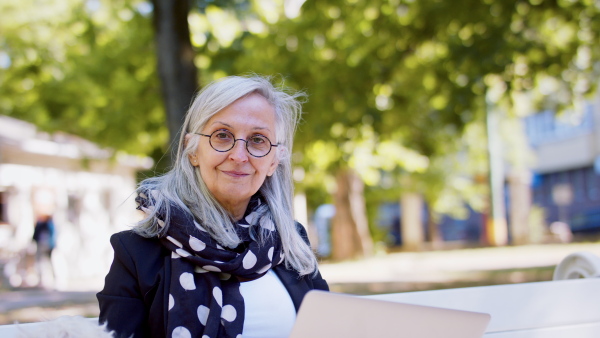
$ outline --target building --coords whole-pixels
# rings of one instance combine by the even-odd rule
[[[586,102],[582,111],[559,114],[553,111],[544,111],[527,116],[522,121],[525,143],[522,147],[529,147],[525,153],[532,155],[531,165],[525,170],[512,170],[505,158],[499,163],[502,168],[501,187],[503,205],[507,226],[503,243],[522,244],[561,240],[568,241],[573,234],[586,238],[591,235],[600,233],[600,93],[592,100]],[[444,214],[437,225],[441,239],[445,242],[455,242],[460,244],[479,243],[486,240],[486,215],[469,208],[468,218],[458,220]],[[391,246],[403,245],[400,206],[395,202],[380,207],[378,225],[388,232]],[[500,142],[519,136],[515,134],[501,136]],[[422,221],[427,222],[426,213],[423,211]],[[427,228],[423,227],[423,235],[427,232]]]
[[[583,112],[558,115],[550,111],[545,111],[525,118],[526,131],[531,147],[535,152],[537,160],[533,170],[532,190],[533,194],[533,204],[544,209],[546,223],[562,222],[568,224],[574,233],[600,232],[600,94],[594,100],[586,103]]]
[[[128,228],[138,218],[133,199],[136,183],[136,171],[152,167],[152,160],[118,153],[102,148],[81,138],[61,133],[50,134],[38,131],[33,124],[0,115],[0,260],[3,264],[4,280],[14,287],[34,286],[39,284],[40,278],[32,268],[31,258],[35,250],[32,238],[36,217],[42,214],[52,214],[56,227],[56,248],[52,255],[55,278],[52,278],[52,286],[61,289],[75,289],[83,285],[87,288],[100,288],[112,260],[112,250],[108,240],[112,233]]]

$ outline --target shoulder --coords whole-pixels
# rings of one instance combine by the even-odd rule
[[[110,242],[117,256],[121,256],[125,255],[134,258],[140,258],[144,257],[149,258],[148,256],[161,256],[163,250],[158,238],[147,238],[143,237],[131,230],[128,230],[120,232],[111,235]]]
[[[309,243],[309,240],[307,232],[305,227],[300,223],[296,221],[295,220],[295,225],[296,231],[307,244]]]
[[[112,269],[116,272],[113,274],[120,278],[124,275],[128,275],[133,276],[139,286],[142,290],[149,290],[155,282],[157,276],[163,272],[170,256],[170,252],[160,244],[159,238],[146,238],[141,236],[130,230],[117,233],[111,236],[110,242],[114,250],[114,257]]]
[[[297,221],[294,221],[296,230],[300,235],[305,236],[307,235],[306,229],[304,225],[303,225]]]
[[[138,244],[142,245],[151,243],[159,241],[155,238],[147,238],[143,237],[132,230],[123,230],[125,231],[118,232],[111,235],[111,242],[120,242],[132,244]]]

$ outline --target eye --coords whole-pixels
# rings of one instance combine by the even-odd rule
[[[220,131],[216,131],[213,135],[214,138],[220,140],[224,141],[232,139],[232,138],[231,134],[228,131],[224,130],[218,130]]]
[[[268,144],[267,138],[261,135],[254,135],[250,137],[248,141],[252,143],[254,145],[264,145]]]

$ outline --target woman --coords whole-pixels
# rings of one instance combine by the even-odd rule
[[[100,320],[122,337],[226,337],[288,337],[303,296],[311,289],[329,290],[318,271],[316,259],[308,243],[305,229],[293,221],[292,206],[291,152],[293,137],[302,107],[297,99],[302,94],[289,94],[273,87],[269,80],[259,77],[229,77],[206,86],[195,98],[186,116],[173,169],[163,176],[145,180],[140,185],[136,200],[146,216],[133,230],[114,234],[110,240],[116,254],[102,291],[97,295],[100,305]]]

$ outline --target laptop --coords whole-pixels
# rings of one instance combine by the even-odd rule
[[[389,337],[410,338],[481,338],[491,318],[490,314],[393,302],[366,298],[354,295],[343,294],[313,290],[306,295],[299,310],[290,338],[334,338],[338,337],[351,338]]]

